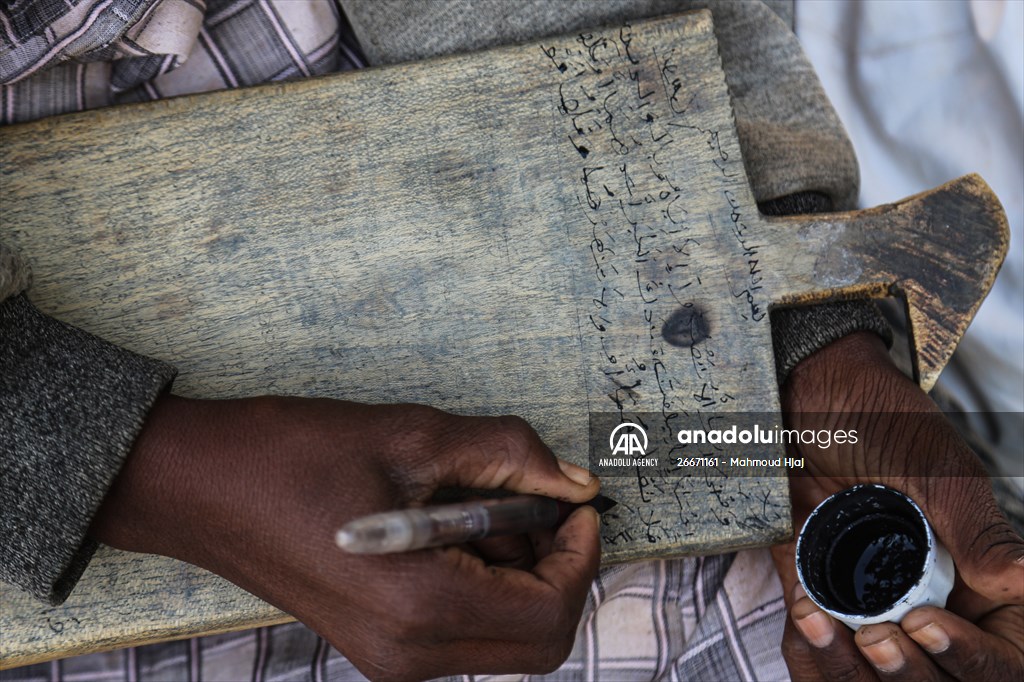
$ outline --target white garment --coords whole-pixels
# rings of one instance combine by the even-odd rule
[[[969,411],[997,413],[998,431],[980,430],[978,434],[995,443],[1008,472],[1019,473],[1024,451],[1021,414],[1024,410],[1024,4],[1018,0],[919,2],[824,2],[797,0],[795,30],[851,138],[861,164],[861,206],[875,206],[926,190],[969,172],[979,172],[1003,202],[1011,228],[1010,251],[991,291],[939,383]],[[1024,491],[1024,479],[1016,479]]]

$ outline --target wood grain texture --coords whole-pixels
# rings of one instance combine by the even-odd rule
[[[924,390],[931,390],[991,287],[1009,247],[1009,225],[1000,201],[980,176],[971,174],[895,203],[861,211],[825,215],[766,219],[766,240],[791,259],[789,268],[773,286],[779,304],[798,304],[832,298],[899,296],[906,300],[915,378]]]
[[[4,200],[1,233],[31,259],[36,277],[29,296],[41,310],[132,350],[172,362],[180,369],[176,393],[209,398],[279,393],[378,402],[419,402],[466,414],[518,414],[528,419],[558,455],[582,463],[588,460],[588,414],[658,414],[669,427],[678,414],[700,419],[725,411],[779,413],[767,310],[775,304],[906,290],[911,309],[923,382],[935,378],[998,268],[998,241],[981,241],[953,278],[928,277],[924,263],[908,257],[921,231],[938,259],[955,244],[930,217],[942,208],[926,197],[903,209],[769,221],[758,214],[745,174],[709,13],[700,12],[509,48],[310,80],[95,111],[0,130]],[[279,621],[288,617],[214,576],[169,560],[103,551],[64,606],[46,609],[12,588],[0,587],[0,659],[8,666],[92,650]],[[719,552],[780,541],[791,533],[786,478],[777,466],[751,476],[706,480],[681,476],[666,463],[650,476],[610,477],[602,489],[621,504],[602,520],[605,562]],[[993,235],[994,208],[962,228]],[[972,180],[962,196],[991,209],[991,198]],[[875,229],[902,228],[894,240],[876,239]],[[923,216],[929,229],[904,226]]]

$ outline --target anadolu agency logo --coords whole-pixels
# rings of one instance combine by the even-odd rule
[[[612,457],[599,458],[599,466],[657,466],[657,458],[646,458],[646,452],[649,445],[648,435],[642,426],[632,422],[622,422],[611,431],[609,438],[609,445]]]

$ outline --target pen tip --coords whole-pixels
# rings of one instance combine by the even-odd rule
[[[613,499],[599,494],[587,503],[595,509],[599,514],[603,514],[615,507],[618,503]]]

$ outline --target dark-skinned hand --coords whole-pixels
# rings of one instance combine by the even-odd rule
[[[858,483],[878,482],[907,493],[924,511],[939,538],[953,556],[958,576],[946,608],[923,607],[911,611],[899,625],[890,622],[862,627],[855,632],[817,607],[798,584],[794,562],[795,542],[773,548],[773,557],[782,582],[789,612],[782,650],[794,681],[839,680],[850,682],[885,680],[930,680],[1001,681],[1024,679],[1024,543],[997,508],[988,479],[978,459],[925,393],[894,366],[880,338],[862,331],[823,348],[796,367],[783,389],[783,407],[789,428],[857,429],[859,443],[826,448],[803,445],[797,450],[806,460],[807,471],[790,477],[794,527],[800,529],[812,509],[828,495]]]
[[[493,539],[475,545],[380,556],[348,555],[334,545],[335,532],[347,521],[366,514],[425,503],[441,487],[498,488],[580,502],[593,498],[600,484],[586,470],[558,460],[524,421],[517,418],[468,418],[416,405],[371,406],[324,399],[263,398],[215,401],[191,400],[170,395],[160,398],[91,528],[95,538],[119,549],[165,555],[198,565],[222,576],[294,616],[325,637],[372,680],[423,679],[453,673],[548,672],[557,667],[570,653],[578,621],[599,562],[598,517],[592,507],[580,507],[554,532],[527,538]]]

